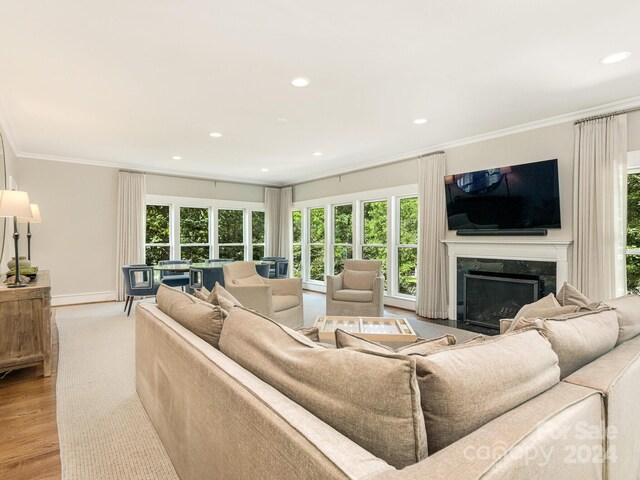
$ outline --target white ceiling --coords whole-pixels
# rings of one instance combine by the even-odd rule
[[[355,0],[108,0],[0,0],[0,120],[18,155],[124,166],[263,183],[289,183],[395,158],[456,140],[640,95],[640,2],[636,0],[521,0],[407,0],[393,1]],[[606,66],[599,63],[601,57],[624,49],[634,53],[626,62]],[[289,84],[296,75],[310,78],[311,86],[297,89]],[[418,116],[430,119],[426,125],[413,125]],[[222,139],[209,138],[211,131],[223,132]],[[322,157],[311,156],[314,151],[324,152]]]

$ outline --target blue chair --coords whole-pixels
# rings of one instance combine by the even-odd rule
[[[161,283],[171,287],[179,287],[184,290],[189,284],[189,273],[185,272],[160,270],[160,277]],[[191,265],[193,260],[164,260],[158,262],[158,266],[169,265]]]
[[[288,278],[288,269],[289,263],[287,257],[263,257],[261,261],[271,262],[272,266],[270,267],[269,276],[268,278]]]
[[[202,288],[203,286],[210,291],[214,288],[216,283],[218,283],[223,287],[225,286],[222,266],[218,267],[191,267],[189,273],[190,282],[189,286],[191,290]]]
[[[144,297],[155,296],[160,285],[154,282],[154,271],[153,267],[142,265],[128,265],[122,267],[124,279],[125,291],[126,296],[125,300],[124,311],[127,311],[127,316],[129,316],[135,297]]]

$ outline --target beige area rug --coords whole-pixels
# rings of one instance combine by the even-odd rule
[[[122,313],[123,302],[57,308],[56,320],[59,331],[59,361],[57,381],[57,419],[59,432],[63,480],[75,480],[178,479],[174,469],[135,391],[134,316],[128,317]]]

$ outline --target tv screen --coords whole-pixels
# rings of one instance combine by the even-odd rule
[[[557,159],[549,160],[447,176],[444,178],[448,221],[449,230],[490,229],[561,228]]]

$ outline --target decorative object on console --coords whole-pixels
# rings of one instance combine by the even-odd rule
[[[25,256],[20,256],[18,260],[19,265],[20,263],[20,268],[23,269],[31,267],[31,263],[29,259]],[[11,270],[15,270],[16,264],[16,258],[12,257],[7,264],[7,267]]]
[[[27,250],[28,254],[26,258],[31,261],[31,239],[32,235],[31,232],[31,224],[38,224],[42,222],[40,211],[38,204],[31,204],[30,206],[32,215],[29,217],[18,217],[18,223],[27,223]]]
[[[10,190],[2,190],[0,198],[0,217],[13,217],[14,229],[13,237],[14,241],[15,258],[20,259],[19,252],[19,234],[17,224],[18,217],[31,217],[32,213],[28,195],[26,192]],[[15,270],[15,282],[6,286],[10,288],[25,287],[27,284],[20,281],[20,263],[18,260]]]

